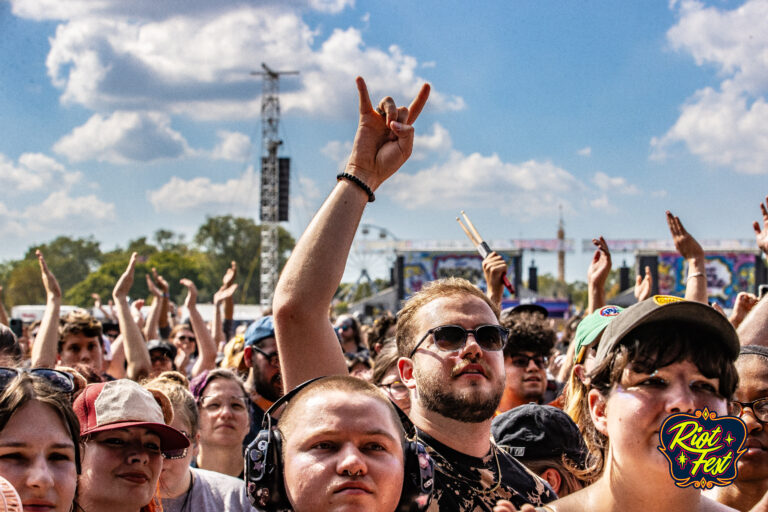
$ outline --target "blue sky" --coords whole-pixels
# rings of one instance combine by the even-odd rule
[[[463,236],[454,219],[459,210],[466,210],[487,239],[553,238],[562,204],[568,237],[578,240],[602,234],[608,239],[668,239],[664,211],[671,208],[698,239],[751,238],[759,203],[768,193],[768,0],[640,2],[413,2],[336,0],[238,1],[11,0],[0,3],[0,180],[0,259],[20,258],[28,246],[59,236],[94,236],[106,250],[164,227],[191,236],[208,214],[258,214],[258,173],[251,168],[261,150],[259,120],[260,82],[248,75],[264,61],[276,69],[298,69],[302,75],[281,82],[283,155],[292,157],[292,210],[287,228],[298,237],[333,184],[355,131],[355,74],[367,78],[373,98],[389,94],[405,105],[425,79],[434,92],[417,125],[415,156],[378,193],[362,221],[386,227],[400,239],[461,240]],[[567,259],[567,278],[583,278],[590,256],[578,250]],[[554,257],[536,254],[541,272],[554,272]]]

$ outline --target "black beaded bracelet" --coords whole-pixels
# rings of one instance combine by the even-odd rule
[[[372,202],[375,201],[375,196],[373,192],[370,187],[366,184],[358,177],[348,173],[342,172],[337,175],[337,181],[342,179],[346,179],[350,181],[360,187],[368,196],[368,202]]]

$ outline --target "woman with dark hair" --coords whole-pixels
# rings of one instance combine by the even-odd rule
[[[360,327],[358,322],[352,315],[340,315],[336,321],[335,325],[335,329],[344,353],[356,353],[366,349],[362,341],[360,333]]]
[[[739,342],[735,330],[725,317],[706,305],[670,297],[656,296],[626,309],[606,327],[596,353],[593,370],[589,374],[587,396],[594,434],[585,436],[590,453],[586,469],[579,476],[595,483],[583,489],[545,506],[544,510],[559,512],[583,511],[710,511],[731,509],[706,497],[692,486],[679,488],[670,476],[668,462],[658,449],[660,428],[664,420],[672,414],[707,408],[721,416],[727,415],[727,404],[735,389],[738,378],[734,364],[739,351]]]
[[[70,402],[70,395],[74,390],[73,380],[68,374],[50,369],[18,370],[14,368],[0,368],[0,466],[0,475],[9,481],[19,493],[24,510],[46,510],[50,512],[69,512],[73,507],[79,467],[79,425]]]

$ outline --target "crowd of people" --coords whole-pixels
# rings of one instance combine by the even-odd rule
[[[426,83],[407,108],[386,97],[373,107],[364,80],[358,77],[360,120],[347,166],[286,262],[275,290],[272,309],[248,325],[234,326],[235,264],[225,270],[210,323],[198,311],[196,285],[185,278],[178,284],[188,289],[182,316],[170,301],[170,283],[155,272],[146,277],[153,300],[145,316],[140,301],[129,301],[138,254],[134,254],[113,290],[111,307],[95,304],[104,321],[81,309],[61,316],[61,290],[42,253],[37,254],[47,301],[43,317],[15,336],[0,300],[0,473],[18,492],[25,510],[57,512],[222,511],[532,511],[768,511],[768,299],[740,293],[729,316],[708,304],[704,250],[673,213],[665,212],[671,236],[688,269],[685,298],[653,296],[650,268],[636,278],[634,305],[624,308],[607,303],[605,287],[612,266],[609,245],[600,235],[593,240],[597,250],[587,271],[588,303],[584,313],[558,328],[536,304],[501,310],[506,262],[494,252],[482,261],[488,292],[461,278],[432,281],[407,300],[398,312],[384,312],[367,324],[352,315],[328,316],[363,210],[380,186],[406,162],[413,148],[414,125],[431,91]],[[748,435],[733,484],[706,489],[677,486],[658,447],[660,424],[671,414],[705,409],[742,418]],[[754,227],[758,248],[768,257],[768,196]]]

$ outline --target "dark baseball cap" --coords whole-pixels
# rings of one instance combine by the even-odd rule
[[[154,350],[159,350],[166,354],[172,361],[176,358],[177,350],[175,346],[164,340],[154,339],[147,342],[147,349],[150,353]]]
[[[725,316],[706,304],[686,300],[673,296],[657,295],[626,308],[623,312],[612,320],[605,329],[597,348],[596,359],[597,365],[612,354],[624,337],[636,328],[648,324],[664,322],[679,322],[685,325],[698,328],[720,340],[727,354],[734,360],[738,357],[740,349],[740,343],[735,329]]]
[[[518,406],[495,417],[492,422],[491,431],[497,445],[522,461],[529,460],[560,459],[564,453],[575,464],[582,466],[585,460],[587,449],[578,427],[564,411],[552,406],[531,403],[526,405]]]

